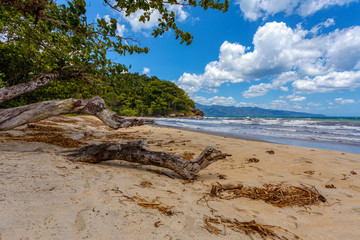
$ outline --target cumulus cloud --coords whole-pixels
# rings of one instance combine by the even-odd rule
[[[346,99],[340,98],[336,98],[334,101],[334,103],[341,104],[348,104],[355,103],[356,101],[352,99]]]
[[[295,13],[303,17],[309,16],[318,11],[322,9],[331,7],[336,5],[341,6],[348,4],[352,2],[356,2],[359,0],[302,0],[304,1],[296,0],[237,0],[236,3],[240,8],[244,15],[244,18],[253,21],[265,17],[269,15],[273,15],[280,12],[284,12],[288,15]]]
[[[327,74],[310,78],[312,77],[306,77],[303,79],[293,82],[293,87],[299,92],[311,93],[326,92],[331,92],[337,90],[349,90],[354,89],[360,87],[360,71],[346,71],[342,72],[331,72]]]
[[[230,96],[231,97],[216,96],[211,98],[207,98],[200,96],[195,96],[194,98],[195,102],[205,105],[215,105],[230,106],[235,104],[236,102],[234,98]]]
[[[146,74],[150,73],[150,68],[144,67],[143,70],[142,74]]]
[[[293,102],[301,102],[306,100],[306,97],[302,96],[298,96],[298,95],[293,94],[291,95],[286,96],[286,98]]]
[[[272,79],[272,83],[261,83],[258,85],[253,85],[246,91],[242,93],[245,98],[249,98],[254,97],[265,95],[268,91],[272,90],[276,90],[279,89],[283,91],[288,91],[288,88],[283,86],[286,83],[295,81],[297,78],[297,73],[294,71],[288,71],[290,72],[286,72],[279,74],[273,81]]]
[[[287,83],[293,82],[292,86],[297,90],[308,93],[341,90],[359,85],[360,55],[360,26],[351,27],[341,30],[336,30],[327,34],[308,36],[312,33],[298,25],[294,30],[282,22],[268,22],[264,26],[259,27],[253,38],[253,50],[238,43],[231,43],[226,41],[221,45],[218,60],[207,64],[203,74],[197,74],[185,73],[179,78],[178,83],[183,89],[192,94],[202,89],[215,89],[224,83],[229,82],[236,83],[246,81],[267,79],[268,83],[262,83],[252,86],[243,93],[244,97],[252,97],[264,95],[269,91],[279,89],[284,91],[288,90]],[[329,20],[321,25],[329,25],[333,21]]]

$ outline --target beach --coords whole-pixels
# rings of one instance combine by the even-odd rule
[[[241,222],[252,222],[279,227],[279,235],[292,239],[296,239],[295,235],[302,239],[360,239],[360,154],[314,148],[300,147],[185,130],[153,125],[149,125],[113,130],[103,124],[96,117],[86,116],[65,117],[61,116],[9,130],[0,133],[0,239],[211,239],[251,239],[246,233],[234,230],[225,222],[218,224],[213,219],[218,218],[237,220]],[[146,166],[119,160],[113,160],[95,164],[71,162],[60,152],[90,144],[112,142],[124,143],[138,139],[146,140],[150,149],[158,151],[164,151],[185,158],[196,158],[207,146],[212,146],[229,155],[226,159],[215,162],[200,172],[196,180],[186,181],[170,170],[151,166]],[[298,206],[278,206],[259,199],[251,199],[246,197],[232,198],[209,196],[213,186],[229,186],[262,187],[267,184],[282,186],[292,186],[316,190],[325,200],[315,204]],[[254,234],[253,239],[261,239],[260,235]],[[219,230],[209,227],[207,223]]]

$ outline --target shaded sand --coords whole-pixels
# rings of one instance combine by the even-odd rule
[[[145,126],[116,130],[112,130],[93,117],[59,117],[0,133],[0,240],[17,239],[251,239],[246,234],[232,230],[226,223],[218,224],[212,223],[217,215],[229,219],[248,222],[254,220],[258,223],[282,227],[304,239],[360,239],[360,155],[356,154],[244,140],[155,126]],[[188,159],[195,157],[207,146],[213,146],[232,156],[220,162],[216,162],[200,172],[196,181],[184,181],[168,170],[150,166],[143,166],[122,161],[111,161],[95,165],[69,162],[57,152],[92,143],[132,141],[140,138],[147,140],[151,149],[170,152]],[[261,187],[265,184],[279,184],[314,187],[328,202],[307,206],[278,207],[264,201],[245,198],[222,199],[209,197],[212,185],[219,184],[224,185],[229,184],[236,185],[241,184],[247,187]],[[220,230],[218,236],[210,232],[203,219]],[[81,138],[83,133],[84,138],[77,140],[70,137]],[[253,239],[260,239],[258,235],[254,235]],[[290,235],[285,235],[290,239],[295,239]]]

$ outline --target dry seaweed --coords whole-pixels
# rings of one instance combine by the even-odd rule
[[[304,173],[311,175],[312,175],[316,172],[312,170],[307,170],[309,171],[304,171]]]
[[[59,127],[47,126],[46,124],[46,126],[35,124],[28,124],[26,128],[27,129],[35,131],[48,132],[58,132],[63,131],[63,129]]]
[[[227,179],[227,176],[223,174],[219,174],[216,176],[220,179]]]
[[[183,185],[193,183],[196,181],[194,180],[184,180],[181,182]]]
[[[224,229],[229,228],[234,231],[244,233],[252,239],[254,239],[253,236],[259,235],[263,239],[278,239],[282,240],[293,239],[301,239],[300,237],[293,233],[281,227],[277,226],[269,225],[265,225],[258,223],[254,220],[247,222],[241,222],[236,219],[231,219],[225,218],[221,216],[216,215],[215,218],[210,217],[206,216],[204,218],[204,222],[205,226],[203,227],[211,233],[216,234],[225,234],[218,228],[211,224],[223,225]]]
[[[152,187],[153,184],[151,182],[144,180],[146,181],[142,181],[140,184],[141,187],[146,188]]]
[[[34,142],[41,142],[59,146],[65,148],[71,148],[78,147],[82,144],[81,143],[80,141],[71,139],[72,138],[67,137],[60,133],[49,132],[45,134],[43,133],[33,133],[19,137],[11,137],[6,139],[9,140],[19,141]],[[32,137],[27,137],[27,136],[31,136]]]
[[[182,213],[177,211],[172,210],[173,206],[170,206],[162,205],[162,203],[157,201],[153,201],[151,202],[137,196],[132,197],[133,200],[137,200],[137,203],[138,205],[148,209],[156,209],[166,216],[172,216],[178,213]]]
[[[336,187],[332,184],[328,184],[324,186],[327,188],[336,189]]]
[[[217,185],[213,185],[211,190],[209,194],[212,197],[216,197],[222,199],[232,199],[244,197],[256,200],[262,200],[277,207],[298,206],[317,204],[320,202],[326,202],[326,200],[314,187],[310,188],[305,186],[299,187],[277,184],[279,185],[268,184],[264,184],[263,187],[245,187],[242,185],[223,185],[219,184]]]
[[[154,227],[158,228],[159,227],[161,226],[159,225],[165,225],[160,222],[162,221],[158,221],[154,223]]]
[[[259,161],[259,159],[255,158],[251,158],[247,160],[246,163],[258,163]]]
[[[179,157],[181,157],[186,160],[192,160],[194,155],[196,154],[192,152],[185,152]]]

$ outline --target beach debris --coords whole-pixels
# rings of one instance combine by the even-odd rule
[[[78,162],[97,163],[110,160],[121,160],[138,163],[144,165],[153,165],[170,169],[185,179],[195,179],[199,171],[205,168],[216,161],[226,158],[227,154],[220,151],[213,147],[208,147],[196,158],[189,161],[182,158],[166,152],[153,151],[148,148],[145,140],[141,139],[135,141],[124,143],[113,143],[93,144],[80,148],[62,152],[63,155],[73,162]]]
[[[260,238],[265,240],[268,239],[277,239],[281,240],[296,239],[301,239],[300,237],[286,229],[279,226],[265,225],[258,223],[254,220],[250,221],[245,221],[241,222],[235,218],[233,219],[226,218],[222,216],[216,215],[212,217],[205,216],[203,220],[204,222],[204,228],[211,233],[216,235],[221,234],[226,235],[226,229],[228,228],[233,231],[242,233],[250,237],[250,239],[254,239],[253,236],[260,236]],[[213,225],[223,225],[224,231],[220,230],[219,228]]]
[[[314,187],[310,188],[306,186],[299,187],[279,184],[276,185],[272,184],[264,184],[263,187],[245,187],[241,184],[235,185],[222,185],[218,183],[216,185],[212,185],[212,189],[208,195],[214,198],[214,197],[222,199],[231,199],[240,198],[244,197],[256,200],[262,200],[267,203],[271,204],[278,207],[297,206],[311,205],[320,203],[321,202],[326,202],[326,200]]]
[[[349,172],[353,175],[357,175],[358,174],[354,171]]]
[[[265,152],[269,154],[272,155],[276,153],[272,150],[269,150]]]
[[[337,189],[336,188],[333,184],[328,184],[324,186],[327,188],[333,189]]]
[[[50,126],[46,125],[44,126],[40,124],[28,124],[25,129],[25,134],[20,136],[8,136],[7,140],[21,141],[30,142],[41,142],[66,148],[70,148],[79,147],[81,143],[80,141],[71,139],[63,134],[64,130],[59,127]],[[40,148],[37,152],[44,152]]]
[[[256,158],[249,158],[251,159],[247,159],[246,162],[247,163],[258,163],[260,160]]]
[[[104,100],[100,96],[95,96],[89,100],[83,99],[74,99],[72,98],[63,100],[45,101],[17,107],[16,108],[0,109],[0,131],[5,130],[9,130],[22,125],[29,123],[37,122],[51,117],[66,114],[89,114],[94,116],[101,120],[103,124],[105,124],[113,129],[124,128],[132,126],[137,126],[154,123],[154,121],[149,119],[135,119],[121,118],[107,108]]]
[[[133,196],[132,199],[136,201],[137,201],[137,205],[149,209],[156,209],[163,214],[167,216],[172,216],[179,213],[183,213],[181,212],[172,210],[173,206],[161,205],[163,204],[156,199],[152,201],[151,202],[137,196]]]
[[[159,225],[165,225],[163,224],[162,224],[160,220],[154,223],[154,227],[158,228],[159,227],[161,226]]]
[[[196,181],[194,180],[184,180],[181,182],[183,185],[193,183]]]
[[[309,171],[304,171],[304,173],[311,175],[312,175],[316,172],[312,170],[307,170]]]
[[[216,176],[220,179],[227,179],[227,176],[223,174],[219,174]]]
[[[192,152],[186,152],[188,151],[184,152],[181,156],[183,159],[188,160],[192,160],[194,155],[196,154]]]
[[[340,180],[346,180],[350,177],[346,174],[342,174],[343,178]]]
[[[141,187],[145,188],[152,187],[153,184],[151,182],[147,181],[142,181],[140,184]]]

